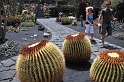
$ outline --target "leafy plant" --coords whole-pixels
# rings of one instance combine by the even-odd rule
[[[26,19],[27,10],[23,10],[21,14],[21,20],[23,21],[27,20]]]
[[[21,16],[10,16],[8,17],[7,18],[7,25],[9,26],[13,26],[17,23],[20,24],[21,22]]]
[[[116,7],[120,2],[123,2],[123,0],[111,0],[111,5],[112,7]],[[105,0],[104,2],[101,6],[101,8],[105,8]]]
[[[34,22],[23,22],[19,25],[22,27],[31,27],[35,26]]]
[[[44,10],[44,13],[45,17],[50,17],[51,13],[50,15],[51,11],[49,8],[46,7],[42,10]]]
[[[61,16],[62,18],[63,14],[62,12],[61,12],[59,12],[59,16]]]
[[[66,0],[57,0],[58,4],[62,5],[66,3]]]
[[[63,25],[71,24],[72,23],[72,19],[70,19],[67,17],[62,17],[61,21]]]

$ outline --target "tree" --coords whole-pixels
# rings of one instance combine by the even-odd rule
[[[111,0],[112,6],[113,7],[117,6],[118,4],[123,2],[123,0]]]
[[[118,4],[123,2],[124,0],[111,0],[111,5],[113,8],[117,6]],[[101,5],[101,8],[104,8],[105,6],[105,2]],[[106,1],[107,0],[103,0],[105,1]]]
[[[66,3],[66,0],[57,0],[58,4],[62,5]]]

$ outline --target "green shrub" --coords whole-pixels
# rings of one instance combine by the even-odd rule
[[[20,24],[21,22],[21,18],[22,17],[18,16],[13,17],[15,16],[11,16],[7,17],[7,26],[13,26],[17,23]]]
[[[66,0],[57,0],[58,4],[62,5],[66,3]]]
[[[72,23],[72,19],[70,19],[67,17],[62,17],[61,21],[62,23],[62,25],[67,25]]]
[[[35,26],[34,22],[23,22],[19,25],[22,27],[31,27]]]
[[[34,15],[31,14],[31,11],[27,10],[23,10],[21,14],[21,21],[32,21],[33,23],[34,19]]]
[[[44,14],[44,16],[47,18],[49,18],[51,14],[51,10],[49,8],[45,7],[43,8]]]

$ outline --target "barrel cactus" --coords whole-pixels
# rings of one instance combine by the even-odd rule
[[[86,33],[81,32],[80,33],[74,34],[73,34],[66,36],[66,38],[63,43],[62,49],[63,55],[64,53],[65,58],[67,61],[76,62],[84,62],[89,60],[91,56],[91,51],[92,49],[90,41],[86,35],[84,34]]]
[[[55,45],[47,40],[40,40],[42,41],[31,43],[33,44],[29,44],[25,46],[21,49],[20,49],[18,58],[16,64],[16,71],[19,78],[21,82],[61,82],[61,81],[63,77],[65,66],[65,60],[63,55],[59,48]]]
[[[98,56],[97,56],[92,64],[92,65],[90,69],[90,77],[92,81],[93,82],[124,82],[124,77],[123,79],[124,75],[124,52],[119,50],[105,50],[107,51],[100,52]]]

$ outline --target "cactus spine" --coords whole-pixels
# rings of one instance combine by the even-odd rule
[[[124,82],[124,77],[123,79],[124,75],[124,52],[117,50],[108,50],[104,51],[99,53],[99,54],[95,59],[90,69],[90,77],[92,81],[93,82]]]
[[[73,34],[66,36],[66,38],[63,43],[62,50],[66,60],[74,62],[81,62],[88,61],[90,59],[91,53],[91,47],[92,49],[90,41],[84,33],[81,32],[77,34]]]
[[[62,53],[58,47],[52,43],[46,40],[41,40],[41,41],[30,44],[25,46],[19,51],[19,55],[16,63],[16,68],[17,74],[21,82],[61,82],[61,81],[63,77],[65,66],[65,62],[64,57]]]

